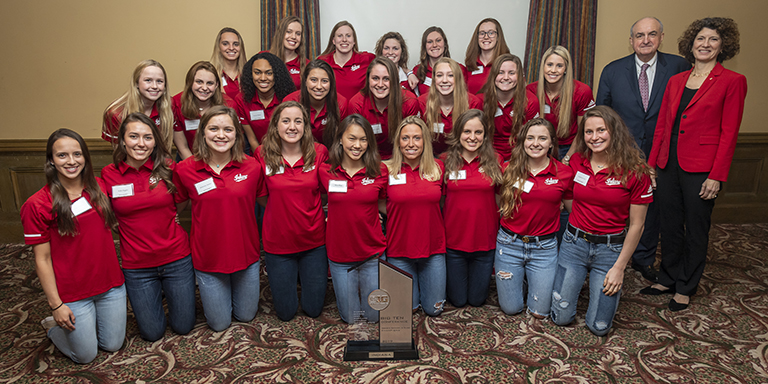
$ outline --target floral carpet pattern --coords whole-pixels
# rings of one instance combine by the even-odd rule
[[[414,335],[421,359],[414,361],[345,362],[342,358],[348,329],[339,319],[330,281],[325,310],[319,318],[311,319],[301,313],[293,320],[284,324],[274,314],[266,276],[262,276],[259,313],[250,323],[235,323],[224,332],[214,332],[207,328],[198,299],[197,324],[190,334],[181,337],[168,330],[164,338],[152,344],[140,339],[134,317],[129,309],[127,337],[122,349],[114,353],[100,352],[93,363],[77,366],[55,349],[38,322],[50,313],[36,276],[31,249],[21,245],[0,245],[0,383],[150,382],[181,383],[235,382],[240,383],[768,383],[768,224],[743,225],[714,225],[711,232],[708,264],[700,288],[689,309],[674,313],[666,309],[670,296],[641,296],[637,292],[646,285],[638,273],[627,268],[624,290],[613,330],[605,337],[594,337],[583,324],[587,290],[582,291],[575,324],[564,328],[523,314],[508,316],[499,310],[493,284],[491,296],[483,307],[455,308],[447,305],[444,314],[431,318],[418,311],[414,316]]]

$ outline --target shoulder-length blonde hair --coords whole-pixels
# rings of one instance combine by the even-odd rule
[[[218,73],[221,74],[224,68],[223,63],[224,59],[220,49],[220,42],[221,38],[224,33],[232,33],[236,35],[238,39],[240,48],[240,54],[238,58],[236,67],[238,76],[242,73],[242,69],[247,59],[245,45],[240,33],[236,29],[229,27],[224,27],[218,32],[214,45],[212,55],[210,61],[215,67]]]
[[[436,181],[441,179],[441,169],[432,155],[432,133],[423,120],[415,116],[407,116],[399,125],[395,131],[395,143],[396,150],[394,150],[390,159],[384,162],[388,169],[390,175],[399,175],[404,159],[400,145],[399,138],[404,127],[408,125],[418,125],[422,132],[423,150],[419,165],[419,174],[422,179],[430,181]]]
[[[212,118],[219,115],[227,115],[232,121],[236,131],[235,142],[230,150],[232,161],[242,162],[246,156],[244,150],[245,137],[243,128],[234,109],[230,108],[225,105],[217,105],[207,110],[202,116],[194,141],[193,148],[193,152],[195,160],[209,161],[212,157],[212,153],[205,140],[205,129]]]
[[[441,113],[439,94],[437,90],[437,83],[434,79],[437,68],[440,64],[448,64],[454,76],[453,104],[452,117],[452,123],[455,127],[458,117],[464,112],[469,109],[469,98],[466,83],[464,79],[462,70],[459,64],[453,60],[447,57],[443,57],[436,62],[433,71],[433,80],[429,90],[426,104],[424,117],[425,117],[427,126],[433,129],[435,124],[440,123],[441,119],[440,115]]]
[[[483,126],[484,131],[483,140],[477,152],[480,157],[480,165],[484,171],[484,177],[489,180],[490,185],[498,185],[501,181],[501,168],[495,150],[492,145],[493,139],[493,132],[485,122],[486,120],[483,111],[476,109],[470,109],[460,115],[455,125],[445,141],[449,146],[446,152],[444,161],[445,169],[444,181],[448,183],[451,174],[461,169],[464,161],[462,155],[463,149],[460,140],[465,125],[470,121],[477,118]],[[455,179],[453,183],[459,183]]]
[[[352,24],[346,20],[342,20],[335,25],[334,26],[329,37],[328,43],[325,49],[320,55],[326,55],[334,52],[336,48],[333,42],[335,34],[340,27],[344,26],[349,27],[352,31],[353,38],[355,43],[353,46],[353,52],[359,52],[358,47],[358,41],[357,37],[356,32]]]
[[[495,132],[496,130],[494,117],[498,107],[498,89],[495,84],[495,80],[499,73],[503,64],[509,61],[515,63],[517,70],[516,74],[517,78],[517,84],[513,93],[513,113],[512,118],[513,122],[510,137],[514,141],[520,128],[525,123],[525,109],[527,104],[525,72],[520,58],[508,52],[497,57],[494,61],[485,84],[481,89],[480,93],[484,94],[483,109],[487,126]]]
[[[299,44],[295,49],[300,65],[300,71],[303,72],[307,61],[305,58],[307,56],[304,42],[307,35],[305,31],[304,25],[299,18],[299,17],[291,15],[282,19],[278,25],[271,42],[269,52],[277,56],[280,60],[285,61],[285,52],[283,43],[286,31],[291,23],[299,23],[302,29],[301,38]]]
[[[183,116],[188,119],[197,119],[200,117],[199,108],[196,102],[196,97],[193,92],[192,89],[197,72],[203,70],[213,74],[216,80],[216,86],[210,100],[212,106],[224,104],[223,95],[221,89],[221,84],[220,75],[212,63],[205,61],[198,61],[190,68],[186,75],[184,88],[182,92],[181,101],[181,111]]]
[[[477,70],[477,60],[480,53],[480,48],[478,42],[478,37],[480,25],[487,22],[491,22],[495,25],[497,36],[496,44],[493,50],[493,55],[491,61],[492,62],[502,54],[507,54],[510,52],[504,37],[503,31],[499,22],[493,18],[485,18],[478,23],[471,38],[466,51],[465,63],[467,70],[471,72]]]
[[[271,117],[267,132],[263,140],[260,148],[262,158],[264,159],[265,165],[269,167],[270,171],[266,176],[271,176],[275,174],[283,164],[282,146],[283,144],[279,134],[277,126],[283,111],[289,108],[298,108],[302,114],[304,130],[300,142],[300,146],[304,163],[303,169],[306,171],[311,169],[315,164],[316,152],[314,146],[314,139],[311,130],[312,129],[307,111],[300,103],[293,101],[286,101],[277,106]]]
[[[545,116],[546,92],[545,67],[546,60],[552,55],[560,56],[565,62],[565,72],[562,79],[563,83],[560,90],[558,107],[551,112],[556,113],[558,117],[558,121],[557,136],[562,139],[568,137],[570,132],[572,108],[574,85],[573,71],[571,57],[568,50],[560,45],[549,47],[543,54],[540,65],[537,88],[537,96],[539,100],[539,112],[541,117]]]

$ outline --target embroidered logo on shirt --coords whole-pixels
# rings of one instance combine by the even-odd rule
[[[484,173],[484,169],[482,166],[478,168],[478,172],[480,173]]]
[[[246,175],[238,174],[234,176],[234,181],[236,182],[240,182],[246,180],[248,177],[248,175]]]
[[[321,125],[326,125],[327,123],[327,119],[325,118],[321,120]]]
[[[351,71],[355,71],[360,68],[360,65],[352,65],[351,67]]]
[[[361,182],[362,185],[369,185],[373,183],[374,183],[374,179],[373,179],[366,177],[362,179]]]
[[[160,118],[156,118],[155,120],[155,124],[158,126],[160,126],[161,122]]]
[[[619,185],[621,184],[620,180],[614,179],[616,178],[611,177],[611,178],[606,179],[606,185],[611,186]]]
[[[509,114],[510,117],[514,117],[514,112],[512,109]]]
[[[152,175],[149,179],[149,184],[150,186],[155,185],[159,182],[159,177]]]
[[[290,74],[300,74],[300,71],[298,69],[292,68],[290,70]]]
[[[545,184],[548,185],[553,185],[558,183],[559,181],[559,179],[553,178],[550,177],[545,180]]]

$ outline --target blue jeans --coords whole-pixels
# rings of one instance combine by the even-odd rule
[[[260,260],[243,269],[229,274],[206,272],[195,270],[202,303],[207,323],[212,330],[219,332],[229,327],[233,316],[239,322],[249,322],[255,317],[258,307],[260,292],[259,270]]]
[[[267,268],[269,283],[272,293],[274,306],[278,318],[284,321],[289,321],[294,317],[298,309],[298,299],[297,286],[299,278],[301,282],[301,306],[305,313],[310,317],[314,318],[319,316],[323,309],[327,284],[328,264],[325,245],[305,251],[292,254],[275,254],[267,253]]]
[[[329,260],[329,263],[335,295],[339,313],[342,320],[347,323],[354,323],[357,314],[362,311],[366,319],[370,322],[377,322],[379,317],[378,311],[372,309],[367,303],[367,297],[373,290],[377,289],[379,284],[378,273],[378,259],[375,258],[368,261],[353,271],[348,271],[350,267],[358,263],[337,263]]]
[[[450,249],[446,249],[446,286],[448,299],[455,307],[464,307],[467,303],[475,307],[482,306],[488,295],[490,282],[493,271],[493,258],[496,250],[473,252],[467,252]]]
[[[149,341],[156,341],[164,335],[166,327],[166,318],[163,306],[163,293],[167,302],[171,328],[178,334],[188,334],[195,324],[195,275],[192,263],[191,254],[183,258],[167,264],[156,267],[136,269],[123,269],[127,294],[137,321],[141,337]]]
[[[612,326],[612,322],[618,307],[621,291],[609,297],[602,292],[604,279],[607,273],[617,260],[622,248],[623,244],[599,244],[591,243],[582,238],[578,238],[566,229],[561,245],[556,275],[552,295],[551,317],[554,323],[560,325],[566,325],[574,321],[579,293],[589,272],[589,303],[585,318],[586,324],[592,333],[599,336],[603,336],[609,332]]]
[[[75,318],[75,331],[69,331],[59,326],[55,326],[48,331],[48,336],[62,353],[77,363],[85,364],[91,362],[96,356],[99,348],[111,352],[116,351],[122,347],[125,338],[127,310],[125,284],[100,294],[74,302],[65,303],[71,310]]]
[[[437,316],[442,312],[445,300],[446,286],[446,269],[445,254],[435,254],[425,258],[412,259],[400,257],[396,258],[390,257],[386,260],[393,265],[405,271],[413,276],[412,308],[417,309],[421,303],[425,313],[431,316]]]
[[[569,220],[569,214],[567,210],[563,209],[560,213],[560,225],[556,235],[557,240],[559,245],[561,243],[562,239],[564,233]],[[559,159],[561,159],[565,156],[569,149],[570,149],[571,145],[563,145],[559,146]]]
[[[534,240],[526,243],[515,236],[510,235],[500,229],[497,236],[497,250],[495,259],[496,283],[500,308],[507,314],[517,314],[524,310],[523,291],[523,283],[526,276],[528,283],[527,305],[529,311],[540,316],[548,316],[550,311],[553,285],[557,268],[558,256],[557,241],[555,237],[542,241]]]

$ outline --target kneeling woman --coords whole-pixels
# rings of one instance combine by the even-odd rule
[[[653,197],[648,168],[630,132],[618,114],[609,107],[598,106],[586,112],[576,136],[575,151],[570,163],[575,174],[573,188],[573,208],[562,240],[552,296],[551,316],[555,324],[566,325],[572,322],[575,317],[579,293],[589,273],[589,304],[585,318],[588,327],[595,335],[602,336],[609,332],[618,306],[626,265],[630,260],[642,233],[647,208]],[[624,228],[628,219],[629,227]]]
[[[194,155],[178,164],[174,177],[174,183],[178,191],[176,201],[180,212],[185,207],[188,200],[192,201],[191,249],[193,261],[205,317],[210,328],[218,332],[230,327],[233,315],[237,321],[248,322],[256,316],[259,298],[259,230],[254,213],[257,196],[262,194],[264,175],[259,163],[253,158],[244,154],[244,133],[234,109],[216,105],[203,114],[194,144]]]
[[[385,162],[389,172],[386,209],[387,218],[387,261],[413,276],[413,294],[412,301],[414,310],[421,305],[427,315],[436,316],[443,311],[446,284],[445,243],[445,233],[441,209],[443,163],[432,156],[432,136],[425,123],[417,117],[409,116],[402,121],[395,132],[396,148],[391,159]]]
[[[96,356],[99,348],[112,352],[120,349],[125,338],[126,320],[126,296],[123,276],[120,270],[111,232],[118,225],[106,196],[95,178],[88,148],[80,135],[68,129],[59,129],[50,136],[47,143],[45,170],[47,185],[30,197],[20,209],[26,244],[33,245],[37,275],[53,314],[41,322],[48,336],[62,353],[77,363],[90,363]]]
[[[560,207],[562,201],[569,210],[572,200],[572,186],[573,172],[571,168],[557,161],[557,141],[555,128],[544,118],[535,118],[525,123],[517,137],[511,139],[518,143],[512,150],[510,162],[504,171],[503,182],[500,188],[501,226],[497,236],[497,250],[495,258],[496,282],[500,307],[507,314],[516,314],[524,310],[524,277],[528,279],[527,309],[534,317],[543,318],[550,314],[551,294],[557,267],[558,253],[556,235],[559,227]]]
[[[113,155],[113,163],[102,169],[102,177],[116,217],[119,223],[121,257],[127,292],[142,338],[151,341],[159,340],[166,331],[166,318],[162,300],[164,294],[167,301],[171,328],[178,334],[187,334],[195,325],[195,280],[187,233],[176,221],[176,208],[173,195],[177,189],[172,181],[172,170],[175,166],[156,126],[148,117],[140,113],[134,113],[127,116],[119,129],[118,142]]]
[[[378,287],[378,263],[369,261],[352,272],[348,271],[375,254],[383,256],[386,246],[386,240],[382,231],[378,213],[379,204],[385,204],[388,175],[386,167],[382,163],[377,150],[376,139],[370,124],[363,116],[355,113],[342,121],[330,147],[329,162],[321,165],[319,175],[321,187],[328,197],[328,213],[326,237],[326,245],[338,308],[342,320],[348,323],[354,322],[357,313],[363,308],[369,308],[365,313],[365,318],[372,321],[378,320],[378,312],[359,302],[358,297],[365,298]]]

